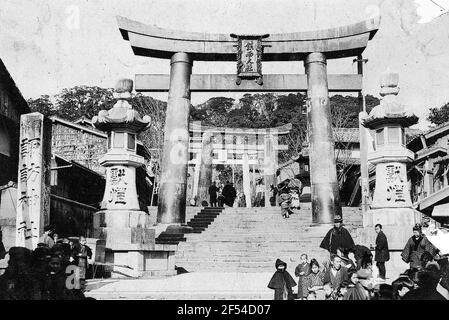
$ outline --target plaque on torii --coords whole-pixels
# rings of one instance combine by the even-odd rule
[[[262,64],[263,48],[262,39],[269,37],[269,34],[259,35],[242,35],[230,34],[231,37],[237,39],[237,43],[235,46],[237,49],[237,75],[236,84],[240,85],[243,79],[254,79],[258,85],[263,85]]]

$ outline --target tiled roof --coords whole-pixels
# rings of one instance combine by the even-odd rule
[[[350,142],[357,143],[360,141],[359,138],[359,128],[334,128],[334,139],[341,142]],[[421,134],[423,132],[419,129],[415,129],[405,128],[406,137],[407,139],[407,143],[410,141],[415,137]]]
[[[359,129],[357,128],[334,128],[333,133],[334,134],[334,138],[336,141],[345,142],[349,142],[358,143],[359,141]]]

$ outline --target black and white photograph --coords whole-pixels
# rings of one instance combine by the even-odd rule
[[[304,305],[317,309],[317,303],[299,300],[321,300],[325,304],[339,304],[330,300],[449,300],[449,0],[107,0],[0,0],[0,302],[7,300],[136,300],[172,301],[164,307],[168,317],[271,319],[284,304],[298,313]]]

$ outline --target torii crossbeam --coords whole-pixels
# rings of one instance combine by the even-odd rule
[[[280,34],[239,35],[213,34],[164,29],[145,24],[122,17],[118,17],[118,25],[123,38],[129,42],[135,55],[171,59],[170,75],[136,75],[136,91],[169,91],[165,128],[164,147],[157,222],[165,224],[185,224],[186,187],[189,137],[188,126],[191,91],[273,91],[282,92],[307,90],[308,98],[311,185],[313,222],[320,224],[332,223],[334,214],[342,215],[335,164],[334,145],[330,118],[329,91],[361,91],[362,75],[327,75],[327,59],[361,56],[368,43],[374,36],[379,28],[380,17],[341,27],[323,30]],[[194,61],[237,61],[237,75],[192,75],[192,65]],[[262,61],[304,61],[306,75],[262,75]],[[252,78],[257,81],[241,81]]]

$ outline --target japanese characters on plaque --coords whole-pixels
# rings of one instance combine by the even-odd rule
[[[399,165],[390,164],[385,166],[387,196],[386,197],[387,201],[402,202],[406,202],[404,193],[406,180],[405,182],[401,173],[401,166]]]
[[[232,37],[237,38],[237,78],[236,82],[239,86],[243,78],[244,79],[255,79],[259,85],[263,85],[262,64],[262,60],[263,50],[262,39],[268,37],[268,35],[239,35],[231,34]]]
[[[38,113],[25,114],[21,116],[20,127],[20,134],[19,157],[18,180],[17,214],[16,225],[16,245],[26,247],[32,249],[36,247],[40,236],[42,234],[44,225],[49,223],[50,199],[50,166],[51,150],[50,146],[51,134],[51,123],[44,121],[43,115]]]
[[[127,200],[126,194],[128,182],[126,180],[126,175],[127,167],[114,167],[116,166],[110,168],[109,173],[110,190],[109,193],[108,202],[114,204],[121,204],[126,205],[127,203],[126,198]]]

